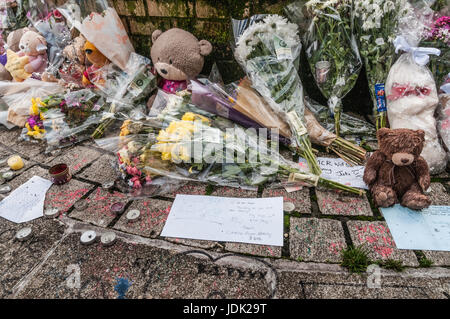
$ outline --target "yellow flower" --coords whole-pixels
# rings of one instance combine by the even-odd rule
[[[128,128],[128,126],[131,122],[131,120],[128,120],[124,121],[121,127],[120,135],[118,136],[126,136],[130,134],[130,132]]]
[[[32,107],[31,105],[30,113],[33,115],[39,115],[40,111],[39,109],[39,105],[42,105],[41,102],[40,98],[32,98],[31,103],[32,101]]]
[[[189,112],[188,112],[184,114],[182,118],[182,121],[189,121],[193,122],[197,120],[200,120],[205,123],[209,123],[210,121],[209,119],[201,115],[195,113]]]

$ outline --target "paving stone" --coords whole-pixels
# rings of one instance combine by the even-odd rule
[[[40,218],[26,223],[16,224],[0,218],[0,298],[5,298],[10,296],[13,292],[12,288],[38,264],[57,241],[62,238],[64,231],[64,226],[55,220],[51,220]],[[17,241],[14,236],[18,230],[25,227],[32,227],[32,237],[25,241]]]
[[[290,258],[302,261],[328,262],[335,263],[342,262],[340,251],[346,247],[344,232],[340,221],[328,219],[306,218],[300,218],[290,217],[290,229],[289,240]]]
[[[319,208],[322,214],[327,215],[355,216],[361,215],[362,216],[374,216],[372,211],[366,195],[360,196],[353,194],[345,193],[332,190],[320,190],[316,188],[315,191],[317,196],[317,200]]]
[[[427,194],[429,196],[432,203],[430,204],[435,205],[441,205],[446,206],[450,205],[450,195],[443,184],[439,183],[431,183],[430,188],[431,186],[431,192]]]
[[[292,202],[295,206],[295,212],[306,214],[311,214],[311,204],[309,188],[304,188],[300,190],[292,192],[288,192],[284,189],[267,189],[267,188],[263,190],[262,197],[283,197],[284,202]]]
[[[386,222],[352,221],[348,221],[347,224],[353,244],[357,246],[363,245],[367,248],[370,259],[374,261],[379,260],[385,260],[389,259],[402,261],[404,266],[418,266],[419,264],[413,250],[401,250],[397,249],[393,238],[390,232]]]
[[[204,195],[206,194],[206,190],[207,184],[203,183],[200,183],[190,182],[176,190],[176,191],[166,194],[162,194],[161,196],[174,199],[176,196],[176,194],[197,195]]]
[[[52,185],[47,192],[44,204],[44,209],[51,208],[57,208],[62,213],[66,213],[74,203],[90,190],[94,186],[83,182],[78,181],[72,178],[68,183],[61,185]],[[34,166],[12,180],[9,184],[13,190],[26,182],[34,176],[39,176],[50,181],[50,177],[47,170],[38,166]]]
[[[81,199],[81,201],[85,201],[87,205],[86,209],[80,210],[74,209],[70,214],[70,218],[74,218],[100,226],[105,227],[109,225],[117,216],[116,214],[110,211],[110,206],[116,202],[120,202],[125,204],[129,201],[124,194],[115,191],[110,193],[110,192],[104,190],[99,186],[89,197],[85,199]]]
[[[270,257],[276,257],[281,258],[282,248],[283,247],[275,246],[259,245],[243,243],[227,242],[225,245],[225,249],[229,251],[248,254],[259,256]]]
[[[94,150],[94,149],[81,146],[76,146],[64,151],[60,156],[56,156],[46,163],[46,165],[51,166],[62,163],[68,164],[71,174],[75,175],[76,174],[85,167],[91,163],[95,160],[101,155],[99,151]]]
[[[206,240],[200,240],[188,239],[180,238],[164,237],[164,239],[170,242],[187,246],[190,246],[205,249],[211,249],[217,246],[218,242]]]
[[[257,196],[257,190],[250,190],[238,188],[230,187],[217,186],[211,194],[211,196],[229,197],[244,198],[256,198]]]
[[[38,154],[44,152],[45,148],[45,145],[43,141],[33,140],[29,141],[19,140],[21,129],[11,129],[13,130],[4,131],[0,133],[0,143],[6,146],[11,148],[15,151],[31,159]]]
[[[432,261],[433,261],[433,266],[450,266],[450,252],[444,251],[423,251],[424,254],[426,258]]]
[[[117,179],[117,175],[112,165],[112,163],[117,159],[114,155],[104,154],[99,158],[89,167],[79,174],[79,176],[85,179],[99,183],[103,184]]]
[[[133,202],[128,209],[114,226],[114,228],[130,233],[153,238],[158,237],[162,230],[169,214],[172,203],[170,202],[151,198],[147,200],[137,200]],[[128,222],[126,216],[127,212],[134,209],[139,210],[141,214],[139,220],[132,222]]]
[[[272,270],[265,264],[255,259],[231,256],[217,257],[210,256],[206,251],[198,256],[198,249],[179,252],[163,249],[142,244],[127,243],[119,239],[115,244],[109,247],[103,247],[99,242],[85,247],[79,243],[80,234],[72,234],[66,237],[28,284],[18,293],[17,298],[62,298],[118,298],[119,294],[116,290],[120,279],[126,286],[122,293],[126,299],[143,298],[247,298],[269,298],[273,293],[272,284],[269,284],[269,279],[275,277]]]
[[[352,274],[333,271],[320,270],[321,266],[316,264],[306,270],[284,271],[279,271],[278,274],[276,298],[285,299],[446,299],[446,296],[442,293],[445,279],[436,279],[425,274],[407,277],[403,274],[408,272],[406,271],[402,272],[402,276],[395,274],[386,275],[384,271],[381,273],[379,289],[373,286],[374,278],[373,274]]]

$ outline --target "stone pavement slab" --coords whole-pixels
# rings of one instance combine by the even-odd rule
[[[359,274],[351,274],[344,270],[339,270],[337,265],[311,264],[299,263],[295,265],[289,264],[282,270],[278,271],[277,289],[276,298],[301,299],[415,299],[447,299],[444,293],[445,283],[450,277],[450,272],[446,269],[436,269],[432,272],[426,272],[414,270],[406,270],[400,274],[380,268],[380,285],[376,286],[374,272]],[[276,269],[287,262],[282,260],[278,260],[274,262]]]
[[[431,186],[431,192],[427,194],[429,195],[431,201],[431,205],[441,205],[446,206],[450,205],[450,195],[443,184],[439,183],[431,183],[430,188]]]
[[[203,183],[200,183],[190,182],[175,190],[177,191],[166,194],[161,194],[161,196],[173,199],[176,197],[176,194],[197,195],[206,195],[206,190],[207,184]]]
[[[280,258],[282,253],[282,247],[278,246],[257,245],[253,244],[242,243],[232,242],[227,242],[225,245],[225,249],[229,251],[240,253],[248,254],[257,256],[270,257],[275,257]]]
[[[311,204],[309,188],[304,188],[300,190],[292,192],[288,192],[284,189],[273,189],[267,188],[263,190],[262,197],[283,197],[284,202],[289,202],[294,203],[295,207],[294,211],[304,214],[311,214]]]
[[[360,196],[352,194],[345,193],[332,190],[319,190],[317,187],[315,190],[317,196],[317,200],[319,208],[322,214],[327,215],[352,216],[374,216],[372,211],[366,195]]]
[[[402,261],[404,266],[410,266],[414,267],[419,265],[417,258],[412,250],[403,250],[397,249],[393,238],[390,232],[386,222],[376,221],[378,222],[362,221],[348,221],[347,224],[350,234],[354,246],[360,246],[362,245],[367,248],[368,254],[372,261],[389,259]]]
[[[60,213],[64,213],[68,211],[73,204],[90,190],[94,187],[89,184],[76,180],[73,177],[68,183],[61,185],[52,185],[47,192],[44,204],[44,209],[51,208],[55,208],[59,209]],[[50,177],[47,170],[38,166],[34,166],[9,182],[13,190],[26,182],[34,176],[39,176],[45,179],[50,179]]]
[[[308,261],[323,262],[338,263],[342,260],[340,251],[346,247],[344,232],[340,221],[328,219],[308,218],[300,218],[290,217],[289,249],[291,258],[301,261]]]
[[[20,132],[21,134],[21,129],[17,129],[7,130],[0,132],[0,143],[10,148],[24,156],[31,159],[41,153],[45,152],[45,142],[36,140],[29,141],[19,140]]]
[[[433,266],[450,266],[450,252],[444,251],[423,251],[424,254],[426,258],[432,261],[433,261]]]
[[[257,190],[250,190],[232,187],[216,186],[212,193],[211,192],[211,196],[229,197],[244,198],[256,198],[257,196]]]
[[[78,172],[98,158],[101,155],[99,151],[89,148],[81,146],[76,146],[66,150],[60,155],[53,158],[50,161],[46,162],[46,165],[51,166],[62,163],[69,164],[70,172],[74,175],[78,173]]]
[[[113,181],[117,179],[117,174],[114,169],[112,165],[116,160],[116,156],[105,154],[99,158],[90,166],[78,175],[79,177],[102,184]]]
[[[47,253],[63,235],[65,226],[57,221],[40,218],[26,223],[16,224],[0,218],[0,298],[5,298],[11,296],[14,286],[38,264],[39,264]],[[18,241],[15,237],[16,232],[25,227],[32,227],[32,237],[24,241]]]
[[[122,230],[122,231],[146,237],[155,238],[159,236],[163,228],[172,204],[171,202],[151,198],[144,200],[135,200],[117,222],[114,226],[114,229]],[[128,222],[126,215],[130,210],[135,210],[135,209],[139,210],[141,214],[139,220],[132,222]]]
[[[110,207],[113,204],[119,202],[125,204],[129,201],[124,194],[115,191],[113,192],[109,192],[105,190],[100,187],[97,187],[92,194],[90,194],[88,198],[84,199],[80,199],[80,203],[85,202],[86,207],[82,207],[81,209],[75,209],[70,213],[70,217],[78,219],[87,222],[91,223],[98,226],[105,227],[109,225],[117,216],[115,212],[111,212]]]
[[[199,248],[206,249],[210,249],[214,248],[218,246],[218,242],[208,240],[204,240],[188,239],[181,238],[163,237],[163,238],[169,242],[177,244]]]
[[[271,269],[264,263],[255,259],[223,255],[219,256],[196,250],[176,251],[154,247],[147,245],[119,240],[111,247],[103,247],[99,242],[88,246],[81,245],[79,241],[80,234],[72,234],[66,237],[37,273],[15,297],[20,298],[108,298],[115,299],[121,296],[128,299],[137,298],[266,298],[271,296],[273,289],[270,280],[274,277]]]

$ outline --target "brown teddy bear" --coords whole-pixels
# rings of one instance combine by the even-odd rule
[[[161,77],[158,86],[167,93],[174,94],[187,88],[188,80],[195,79],[200,73],[203,68],[204,62],[204,57],[208,55],[212,52],[212,44],[206,40],[199,40],[192,34],[184,30],[177,28],[173,28],[164,32],[157,30],[152,33],[152,40],[151,57],[155,70]],[[147,105],[151,107],[154,97],[151,97]]]
[[[6,45],[7,43],[7,48],[14,52],[19,52],[20,50],[19,46],[20,40],[24,33],[28,31],[32,31],[33,29],[32,28],[24,27],[13,31],[8,34]],[[8,70],[7,70],[5,66],[7,62],[7,54],[5,50],[5,53],[1,56],[0,69],[0,80],[3,81],[11,81],[13,78]]]
[[[377,131],[377,136],[380,149],[373,153],[367,162],[363,178],[364,182],[369,186],[376,205],[383,207],[388,207],[398,203],[406,207],[417,210],[425,208],[430,205],[430,200],[424,193],[430,185],[430,180],[429,169],[426,161],[420,155],[424,145],[425,132],[421,130],[399,129],[393,129],[383,128]]]

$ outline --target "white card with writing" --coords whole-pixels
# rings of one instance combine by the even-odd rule
[[[235,198],[193,195],[183,195],[177,194],[162,232],[161,236],[202,240],[233,242],[279,246],[283,246],[283,197],[259,198]]]
[[[43,210],[46,193],[51,186],[52,182],[38,176],[33,176],[33,177],[16,189],[8,196],[0,202],[0,216],[12,222],[19,223],[27,222],[43,216]]]
[[[431,206],[420,211],[416,211],[397,204],[392,207],[386,208],[381,208],[382,213],[387,223],[396,245],[397,249],[427,250],[450,251],[450,206]]]
[[[322,171],[321,177],[349,186],[355,187],[357,188],[368,189],[368,186],[364,183],[363,178],[364,170],[364,166],[352,166],[350,165],[340,158],[334,158],[318,157],[317,160],[320,167]],[[306,160],[303,158],[299,158],[299,164],[304,167],[307,168]]]

